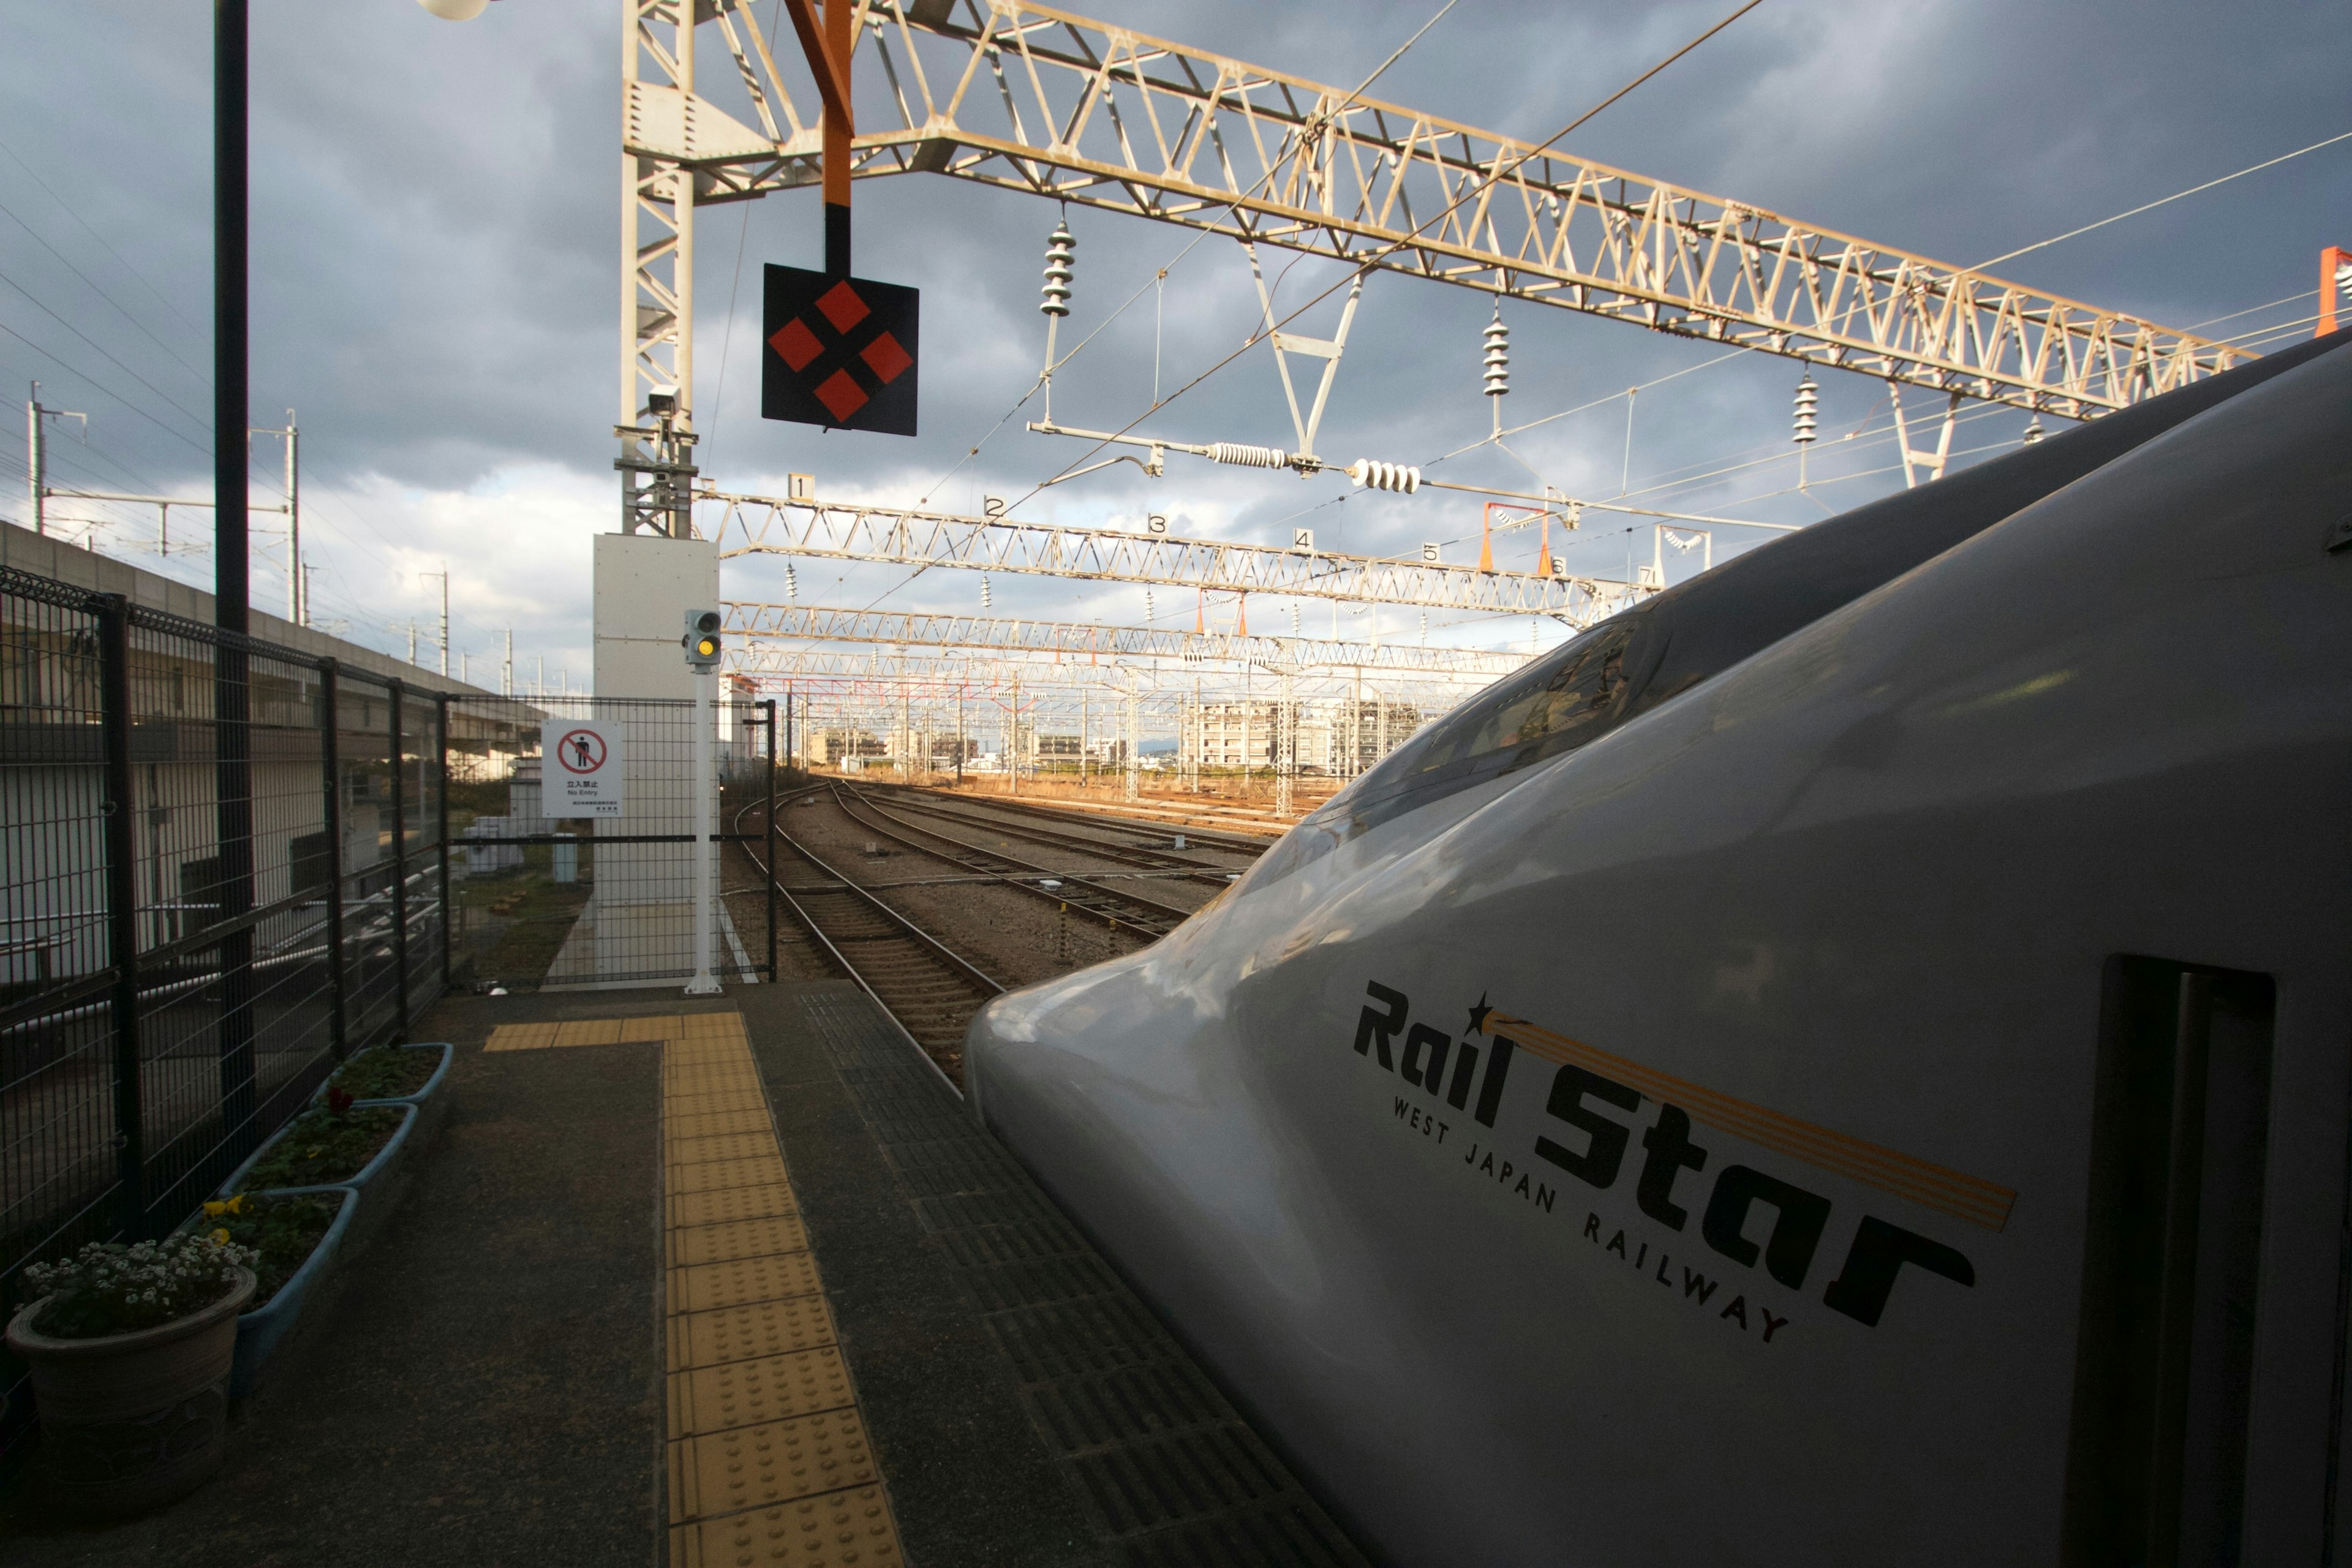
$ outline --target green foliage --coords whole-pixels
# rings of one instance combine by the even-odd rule
[[[422,1089],[442,1059],[437,1052],[382,1045],[359,1053],[341,1065],[328,1081],[335,1088],[346,1091],[355,1100],[394,1099],[408,1096]]]
[[[205,1204],[202,1226],[216,1237],[225,1233],[229,1241],[250,1249],[256,1256],[247,1265],[258,1278],[258,1288],[247,1311],[265,1306],[305,1263],[339,1215],[342,1200],[340,1194],[250,1195],[241,1194],[231,1199]]]
[[[339,1114],[322,1106],[300,1112],[289,1125],[287,1132],[245,1176],[244,1184],[249,1190],[326,1184],[344,1181],[360,1173],[396,1131],[405,1113],[392,1107],[354,1110]]]

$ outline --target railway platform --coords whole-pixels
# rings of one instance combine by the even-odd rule
[[[665,993],[447,997],[419,1035],[458,1044],[451,1121],[388,1229],[345,1270],[341,1299],[236,1425],[223,1477],[177,1507],[128,1524],[89,1530],[46,1521],[22,1495],[0,1500],[7,1561],[30,1567],[541,1563],[1038,1565],[1351,1564],[1363,1560],[1276,1456],[866,994],[845,981],[746,986],[693,1004]]]

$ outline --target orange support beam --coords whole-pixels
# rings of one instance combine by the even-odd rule
[[[2347,283],[2352,283],[2352,248],[2331,247],[2323,250],[2321,258],[2320,301],[2316,336],[2326,336],[2338,328],[2338,299]]]

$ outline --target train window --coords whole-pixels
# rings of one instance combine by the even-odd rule
[[[2267,1131],[2274,987],[2269,976],[2127,955],[2109,960],[2105,979],[2094,1121],[2089,1213],[2062,1555],[2067,1563],[2236,1564],[2240,1560]]]
[[[1602,624],[1477,696],[1405,743],[1308,816],[1252,870],[1242,886],[1244,892],[1264,887],[1372,827],[1436,800],[1587,743],[1622,721],[1663,650],[1664,635],[1645,612],[1633,612]]]
[[[1625,667],[1635,628],[1612,625],[1574,641],[1534,673],[1451,721],[1418,762],[1416,772],[1427,773],[1454,763],[1513,751],[1528,751],[1520,764],[1574,747],[1601,731],[1622,706],[1631,683]]]

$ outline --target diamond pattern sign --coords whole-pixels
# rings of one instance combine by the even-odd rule
[[[766,418],[908,436],[916,436],[919,298],[917,289],[770,264],[764,268],[762,414]]]

